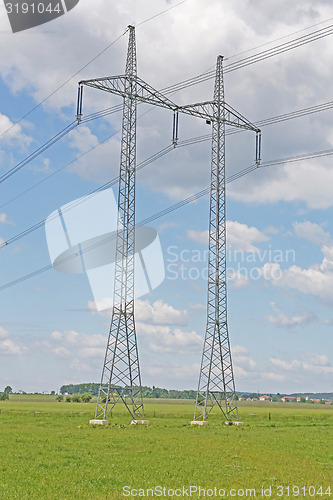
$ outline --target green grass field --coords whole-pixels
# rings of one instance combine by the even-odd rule
[[[150,426],[129,426],[130,417],[121,405],[117,406],[108,427],[88,426],[89,419],[93,418],[95,403],[56,403],[53,397],[21,396],[21,401],[12,396],[10,400],[0,403],[0,470],[0,499],[110,499],[125,498],[122,493],[123,486],[139,489],[160,486],[172,489],[194,485],[204,488],[245,489],[256,488],[256,497],[262,498],[261,488],[273,487],[271,498],[295,498],[292,493],[277,496],[279,486],[316,487],[316,495],[300,492],[299,498],[329,498],[328,494],[321,496],[319,488],[323,486],[323,494],[330,485],[333,497],[333,407],[324,407],[320,405],[264,403],[250,404],[240,403],[240,420],[245,421],[242,427],[226,426],[220,413],[214,412],[210,417],[208,427],[190,427],[187,422],[193,418],[193,401],[151,400],[146,401],[146,416],[151,422]],[[199,494],[192,494],[192,498],[199,498]],[[241,494],[233,498],[242,498]]]

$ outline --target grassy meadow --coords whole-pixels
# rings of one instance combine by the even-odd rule
[[[204,488],[244,489],[255,488],[257,497],[262,498],[261,489],[272,486],[272,498],[296,498],[291,494],[276,495],[276,486],[316,486],[316,493],[322,485],[324,494],[330,484],[333,497],[333,406],[300,404],[254,403],[240,402],[239,407],[240,418],[245,424],[240,427],[225,425],[221,414],[216,411],[210,416],[209,425],[204,427],[190,427],[187,422],[193,418],[193,401],[149,400],[145,403],[146,416],[151,422],[150,426],[129,426],[130,417],[122,405],[116,407],[108,427],[89,426],[89,419],[94,417],[95,403],[59,403],[51,396],[22,395],[20,399],[13,395],[9,401],[0,402],[0,499],[112,499],[125,498],[122,493],[124,485],[139,489],[160,486],[174,489],[194,485]],[[300,495],[300,498],[329,498],[328,494],[321,496],[320,491],[314,495]]]

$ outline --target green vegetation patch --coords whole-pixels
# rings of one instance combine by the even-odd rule
[[[262,407],[260,403],[240,406],[240,420],[244,421],[244,426],[226,426],[221,414],[216,411],[209,417],[209,426],[201,427],[187,425],[193,416],[193,402],[149,400],[146,404],[146,418],[151,421],[151,426],[130,426],[130,416],[121,405],[117,406],[108,427],[88,425],[89,419],[94,417],[95,403],[56,402],[55,397],[53,402],[5,401],[0,404],[0,437],[1,443],[0,466],[0,500],[21,498],[48,499],[111,499],[124,498],[122,491],[124,485],[139,489],[160,486],[170,488],[195,485],[205,488],[255,488],[260,492],[262,486],[327,486],[333,482],[333,408],[271,405]]]

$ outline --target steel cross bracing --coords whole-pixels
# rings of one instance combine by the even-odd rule
[[[123,400],[133,417],[143,417],[143,409],[139,363],[134,318],[134,262],[135,184],[136,105],[138,101],[169,109],[174,112],[173,142],[176,146],[178,137],[178,114],[182,113],[205,119],[212,124],[211,198],[210,203],[208,301],[207,322],[194,419],[205,420],[214,406],[218,405],[228,421],[238,419],[233,372],[227,322],[226,275],[226,230],[225,207],[225,129],[226,125],[256,132],[256,163],[260,163],[261,131],[224,101],[223,69],[222,56],[218,56],[217,63],[214,100],[180,106],[145,82],[136,75],[135,41],[135,29],[130,26],[130,37],[125,75],[80,81],[79,86],[78,111],[78,122],[82,115],[82,89],[84,85],[121,96],[124,101],[121,156],[121,167],[119,189],[119,216],[117,240],[116,274],[114,292],[114,301],[111,325],[96,412],[96,418],[105,418],[119,400]]]

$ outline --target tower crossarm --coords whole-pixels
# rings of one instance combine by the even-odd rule
[[[87,86],[108,92],[126,98],[130,97],[137,101],[169,109],[174,112],[183,113],[210,121],[215,121],[217,114],[215,111],[216,101],[208,101],[182,106],[178,105],[167,97],[137,76],[119,75],[89,80],[84,80],[78,83],[81,86]],[[254,131],[260,134],[260,129],[253,124],[242,115],[225,102],[223,102],[224,109],[223,120],[226,125],[242,129]],[[135,85],[136,91],[133,95],[133,87],[128,85],[129,80],[135,80]]]
[[[144,81],[141,78],[137,77],[137,82],[138,94],[137,99],[142,102],[144,102],[166,108],[168,108],[174,111],[177,109],[177,105],[167,97],[159,91],[155,89]]]
[[[239,128],[256,132],[258,135],[262,131],[256,126],[228,104],[224,101],[225,117],[225,123],[228,125]]]
[[[115,76],[90,80],[86,80],[79,82],[80,86],[84,85],[118,95],[124,98],[128,98],[129,97],[137,101],[169,109],[176,111],[178,107],[175,103],[165,96],[159,91],[155,89],[140,78],[136,76],[132,77],[125,75],[118,75],[120,76]],[[135,84],[136,91],[134,94],[132,90],[129,93],[129,86],[125,83],[130,79],[135,80],[136,86]]]
[[[205,102],[198,103],[182,106],[177,108],[177,112],[199,117],[211,122],[215,121],[217,116],[221,115],[215,111],[217,105],[215,101],[207,101]],[[225,111],[220,118],[225,124],[230,126],[253,131],[260,133],[260,129],[259,129],[253,124],[229,105],[225,102],[218,104],[223,106]]]
[[[207,101],[183,106],[179,106],[176,111],[179,113],[182,113],[197,117],[202,118],[208,121],[214,121],[214,101]]]
[[[79,82],[79,86],[86,86],[100,90],[112,93],[125,97],[128,95],[128,91],[126,91],[126,84],[128,77],[125,75],[119,75],[117,76],[113,76],[100,78],[89,80],[83,80]]]

